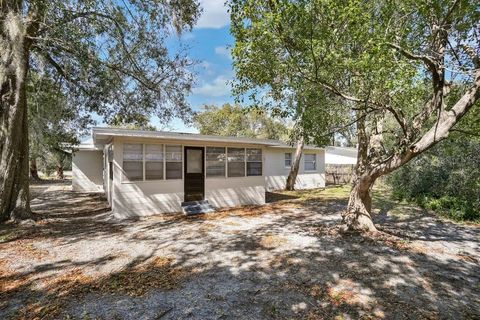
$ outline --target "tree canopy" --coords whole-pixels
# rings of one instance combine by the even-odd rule
[[[455,125],[478,101],[480,94],[480,36],[479,32],[480,8],[475,0],[395,1],[369,1],[329,0],[273,1],[231,0],[232,33],[236,40],[232,52],[237,79],[235,93],[266,103],[287,101],[292,95],[304,89],[312,95],[325,97],[327,102],[320,105],[326,126],[335,131],[337,126],[356,125],[359,148],[359,157],[351,196],[344,220],[350,229],[375,230],[370,217],[371,200],[370,191],[376,179],[395,170],[448,136]],[[333,119],[344,119],[339,123]]]
[[[284,123],[277,119],[272,118],[264,109],[245,109],[238,105],[227,104],[220,107],[213,105],[205,105],[202,112],[197,113],[194,117],[194,126],[199,129],[201,134],[211,135],[234,136],[239,136],[266,139],[287,139],[288,133],[287,127]]]
[[[194,80],[189,68],[192,62],[181,49],[177,52],[169,52],[166,44],[169,37],[192,28],[201,11],[197,0],[175,0],[167,1],[145,0],[56,0],[52,1],[36,0],[0,0],[0,97],[0,215],[0,220],[31,217],[29,203],[28,178],[28,130],[29,124],[27,104],[32,86],[27,85],[32,78],[29,74],[39,75],[37,81],[52,82],[77,112],[93,112],[103,117],[107,123],[114,121],[122,123],[127,119],[156,115],[166,122],[175,117],[186,119],[192,114],[185,96],[190,92]]]

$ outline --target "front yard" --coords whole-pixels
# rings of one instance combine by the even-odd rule
[[[35,225],[24,224],[18,229],[6,224],[0,227],[0,319],[68,318],[87,319],[281,319],[289,318],[316,319],[480,319],[480,228],[474,225],[462,225],[434,217],[418,208],[389,201],[386,190],[377,190],[375,194],[376,222],[383,233],[374,237],[355,235],[343,236],[338,233],[341,211],[346,203],[348,188],[269,194],[270,203],[264,206],[227,210],[193,218],[176,215],[156,216],[138,220],[118,221],[111,218],[106,201],[99,195],[75,194],[64,184],[57,184],[40,191],[32,206],[40,219]]]

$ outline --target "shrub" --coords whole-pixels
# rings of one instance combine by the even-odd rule
[[[436,146],[426,153],[421,155],[387,177],[387,181],[392,187],[392,195],[395,199],[415,202],[424,207],[435,211],[440,214],[456,220],[480,221],[480,140],[474,139],[458,138],[446,141]]]

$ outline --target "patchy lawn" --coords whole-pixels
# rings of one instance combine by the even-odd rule
[[[418,208],[389,201],[387,189],[376,190],[374,200],[377,227],[383,232],[376,237],[342,236],[338,233],[341,211],[346,203],[348,188],[343,187],[297,192],[285,192],[267,195],[271,203],[261,207],[234,208],[194,218],[177,215],[157,216],[137,220],[119,221],[112,219],[105,199],[97,194],[77,194],[70,191],[67,184],[51,184],[46,189],[36,186],[38,196],[32,206],[40,220],[34,225],[26,224],[15,228],[8,224],[0,227],[0,319],[266,319],[302,318],[314,319],[480,319],[480,228],[474,225],[462,225],[437,218]]]

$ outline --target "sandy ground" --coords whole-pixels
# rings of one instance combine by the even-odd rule
[[[329,190],[316,192],[317,196],[307,200],[278,194],[275,200],[284,199],[261,207],[250,207],[218,212],[195,218],[186,218],[180,215],[158,216],[138,220],[118,221],[112,218],[107,204],[102,195],[72,193],[64,182],[37,189],[32,207],[38,220],[35,224],[25,224],[20,227],[5,225],[0,227],[0,319],[283,319],[480,319],[480,230],[477,226],[461,225],[436,218],[416,208],[376,199],[376,222],[383,232],[377,236],[339,235],[338,226],[346,200],[329,196]]]

